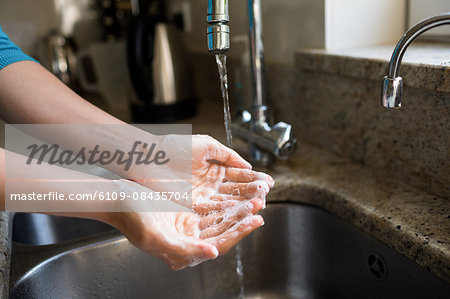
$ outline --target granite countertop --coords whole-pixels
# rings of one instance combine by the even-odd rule
[[[271,169],[261,169],[274,177],[276,183],[268,198],[269,201],[286,201],[306,203],[318,206],[336,215],[387,245],[450,283],[450,206],[448,200],[425,193],[400,182],[389,180],[373,170],[335,155],[325,150],[300,141],[295,156],[287,162],[279,162]],[[221,102],[216,103],[202,103],[199,107],[199,116],[181,123],[193,123],[193,132],[211,135],[223,142],[225,138],[222,117]],[[1,281],[0,294],[6,298],[8,282],[10,247],[10,213],[0,213],[0,232],[2,236],[0,244]],[[246,148],[244,143],[235,140],[236,149]]]
[[[274,169],[269,171],[277,183],[270,195],[269,200],[294,201],[316,205],[325,209],[343,219],[427,269],[444,279],[450,282],[450,212],[448,200],[431,195],[400,182],[389,180],[374,171],[333,155],[328,152],[304,143],[299,143],[299,149],[295,158],[287,163],[279,163]]]
[[[399,72],[404,80],[402,109],[386,109],[380,106],[380,93],[384,77],[388,70],[388,63],[395,45],[386,45],[338,50],[300,49],[295,53],[296,61],[295,65],[266,65],[266,76],[268,99],[276,120],[282,120],[292,125],[296,135],[306,142],[328,150],[338,155],[377,170],[383,171],[386,176],[443,198],[450,200],[450,112],[450,44],[424,43],[416,41],[406,51]]]
[[[296,52],[296,58],[297,64],[303,66],[301,68],[359,78],[378,80],[386,75],[388,65],[386,62],[390,60],[395,45],[380,45],[368,47],[337,50],[323,50],[317,49],[300,50]],[[450,55],[450,44],[425,43],[416,41],[409,46],[404,55],[399,70],[399,74],[404,80],[404,85],[419,88],[443,92],[450,92]]]

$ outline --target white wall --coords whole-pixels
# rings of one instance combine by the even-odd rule
[[[406,0],[325,0],[325,18],[326,22],[325,45],[326,49],[343,49],[355,47],[361,47],[384,44],[393,44],[397,42],[405,32],[406,4]]]
[[[428,17],[446,12],[450,12],[450,0],[426,0],[428,1],[420,0],[409,0],[409,13],[408,26],[411,27],[415,24]],[[435,28],[423,34],[428,36],[439,35],[445,35],[450,36],[450,26],[447,25]]]
[[[340,49],[390,43],[395,44],[405,31],[406,5],[406,0],[266,0],[262,0],[264,33],[265,57],[268,62],[272,61],[284,63],[292,63],[295,49],[304,48]],[[190,5],[192,29],[186,36],[187,45],[190,50],[206,52],[206,16],[207,0],[168,0],[171,7],[179,7],[184,3]],[[238,37],[247,35],[247,0],[230,0],[230,22],[232,42],[230,52],[230,56],[238,56],[243,49],[242,45],[234,44],[234,40]]]
[[[292,64],[295,50],[299,48],[319,48],[338,49],[384,43],[395,43],[405,31],[405,0],[262,0],[263,12],[264,37],[266,60]],[[87,5],[88,0],[0,0],[0,24],[13,40],[27,52],[33,54],[36,40],[51,29],[60,27],[62,13],[69,11],[66,5]],[[199,52],[206,52],[206,18],[207,0],[166,0],[170,9],[175,11],[187,7],[190,12],[190,31],[184,34],[188,49]],[[232,41],[230,55],[239,57],[246,47],[234,40],[243,40],[247,35],[247,0],[230,0],[230,24]],[[418,21],[424,17],[450,9],[450,0],[409,0],[411,5],[410,14],[410,23]],[[448,33],[450,29],[450,28],[432,29],[432,33]],[[64,7],[60,11],[55,7]]]

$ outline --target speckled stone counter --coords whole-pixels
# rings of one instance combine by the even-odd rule
[[[280,200],[295,201],[317,205],[329,211],[377,239],[422,266],[450,282],[450,212],[448,200],[425,193],[395,181],[386,179],[382,174],[366,169],[347,160],[337,158],[327,152],[301,142],[298,157],[289,163],[279,165],[269,172],[274,176],[277,184],[270,196],[270,200]]]
[[[298,51],[296,55],[296,63],[301,69],[317,71],[344,76],[369,79],[374,80],[381,80],[387,73],[387,64],[392,54],[395,45],[384,45],[364,48],[357,48],[342,50],[312,50]],[[404,79],[404,86],[426,89],[443,92],[450,92],[450,44],[444,44],[426,43],[414,42],[407,50],[403,58],[399,71],[400,76]]]
[[[411,46],[406,53],[399,74],[404,77],[403,108],[396,110],[383,108],[379,103],[382,80],[387,71],[388,63],[393,47],[388,46],[346,51],[303,50],[296,53],[296,66],[289,66],[269,64],[267,70],[268,99],[275,112],[275,118],[293,124],[296,134],[306,141],[371,168],[383,171],[385,175],[439,196],[450,199],[450,64],[449,60],[450,46],[418,45]]]
[[[275,121],[282,120],[293,125],[296,135],[307,142],[366,166],[383,172],[392,179],[400,180],[410,185],[450,200],[450,113],[450,44],[429,44],[414,42],[406,52],[399,73],[404,79],[403,107],[398,110],[384,109],[379,103],[382,81],[387,72],[389,60],[395,45],[389,45],[366,48],[334,51],[324,50],[299,50],[296,54],[296,63],[292,66],[266,62],[266,81],[267,100],[274,114]],[[200,97],[205,101],[222,102],[218,89],[219,84],[210,84],[218,79],[217,70],[212,56],[193,52],[195,63],[196,90]],[[245,90],[241,90],[240,96],[232,93],[230,98],[232,110],[238,107],[249,107],[249,100],[245,101]],[[240,63],[230,58],[229,63],[229,79],[232,92],[236,86],[235,66]]]

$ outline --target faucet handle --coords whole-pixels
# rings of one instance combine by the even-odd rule
[[[401,100],[403,89],[403,80],[400,76],[393,78],[386,76],[384,78],[381,94],[381,106],[388,108],[401,108]]]
[[[274,154],[280,159],[285,160],[293,155],[297,147],[297,141],[294,135],[291,125],[283,122],[278,122],[273,126],[271,131],[274,136],[278,137],[275,143]]]
[[[252,126],[251,114],[247,111],[243,111],[242,115],[241,115],[232,122],[232,133],[251,144],[254,150],[260,150],[272,154],[279,159],[285,160],[294,154],[297,146],[297,142],[291,125],[283,122],[279,122],[272,126],[266,123],[255,126]],[[253,156],[251,152],[249,156]]]

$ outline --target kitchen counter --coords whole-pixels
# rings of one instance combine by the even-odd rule
[[[318,71],[357,78],[364,78],[378,81],[381,88],[382,79],[387,73],[388,64],[395,46],[395,44],[336,50],[332,50],[310,49],[296,52],[297,65],[301,65],[302,69],[314,71]],[[426,43],[416,41],[406,50],[399,69],[399,74],[404,80],[404,85],[411,87],[443,92],[450,92],[450,62],[448,54],[450,51],[450,44]]]
[[[347,50],[303,50],[296,53],[295,75],[282,75],[277,79],[276,74],[268,79],[273,90],[270,98],[277,97],[279,82],[287,77],[294,81],[290,84],[292,101],[275,100],[273,104],[279,111],[279,118],[294,125],[297,134],[304,140],[334,153],[383,172],[386,176],[397,179],[417,188],[450,200],[450,118],[450,65],[449,59],[450,45],[446,44],[413,43],[406,52],[400,68],[400,74],[404,80],[403,100],[401,109],[387,109],[380,106],[380,94],[383,78],[387,73],[388,63],[394,47],[389,45]]]
[[[276,184],[268,197],[268,201],[288,201],[316,205],[332,213],[382,242],[450,283],[450,206],[448,200],[434,196],[384,176],[374,170],[335,155],[327,151],[304,142],[300,141],[295,156],[287,162],[278,162],[272,169],[262,169],[274,177]],[[222,117],[221,102],[214,103],[204,102],[199,107],[199,116],[181,123],[193,123],[193,132],[211,135],[223,142],[225,138]],[[2,297],[6,297],[8,281],[10,248],[10,213],[0,213],[0,232],[2,236],[0,245],[1,283],[0,290]],[[238,150],[246,148],[245,144],[235,139],[235,145]]]

